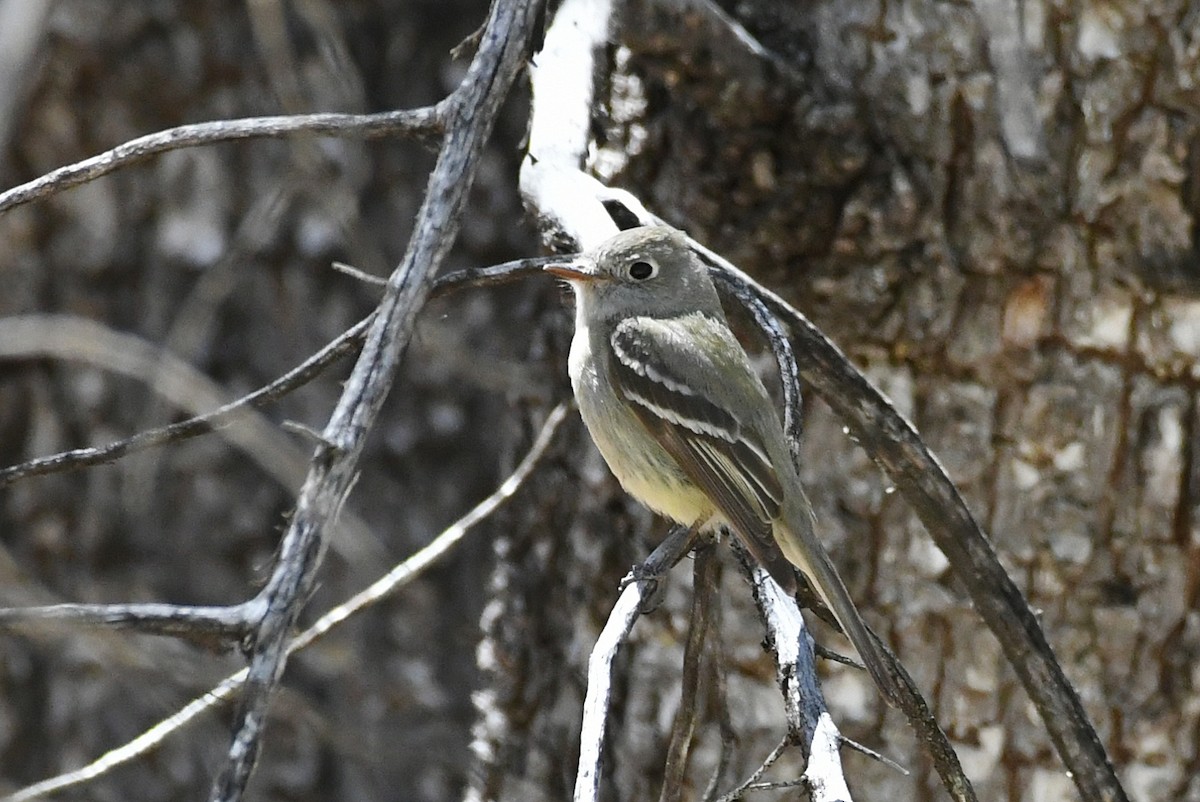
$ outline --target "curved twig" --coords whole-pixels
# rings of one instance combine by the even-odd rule
[[[138,433],[103,446],[75,449],[33,459],[0,469],[0,487],[28,477],[69,471],[114,461],[130,454],[209,433],[236,420],[249,408],[258,408],[287,394],[309,382],[332,364],[361,346],[367,328],[374,316],[373,312],[337,337],[292,370],[257,390],[208,412],[168,425]],[[431,300],[467,288],[494,286],[541,273],[542,265],[555,261],[561,261],[561,257],[546,256],[521,259],[487,267],[462,269],[437,278],[430,293]],[[62,327],[60,320],[47,324],[61,333]],[[0,320],[0,326],[15,325],[12,318]],[[0,348],[0,360],[10,354]]]
[[[720,279],[720,285],[732,293],[736,298],[753,316],[756,324],[766,338],[773,352],[780,377],[784,403],[784,426],[793,462],[799,471],[801,465],[799,452],[803,431],[803,409],[798,370],[793,348],[787,334],[759,296],[750,291],[743,284],[724,280],[726,275],[718,272],[714,277]]]

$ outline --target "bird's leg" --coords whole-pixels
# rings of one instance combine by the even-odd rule
[[[656,609],[661,603],[663,589],[658,581],[669,572],[691,549],[697,537],[698,529],[677,524],[672,527],[667,536],[644,561],[633,566],[630,572],[622,579],[621,586],[622,590],[633,582],[638,583],[641,597],[638,611],[645,615]]]

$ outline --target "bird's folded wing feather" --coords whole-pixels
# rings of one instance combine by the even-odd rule
[[[742,350],[725,325],[697,313],[681,319],[632,318],[619,323],[611,337],[612,353],[609,368],[612,383],[650,433],[675,460],[691,480],[709,496],[759,563],[790,593],[797,587],[794,570],[776,539],[777,524],[816,587],[855,646],[879,688],[894,705],[904,696],[887,652],[862,619],[827,554],[806,522],[779,521],[785,495],[760,433],[740,422],[754,415],[752,406],[770,402]],[[710,391],[715,381],[720,381],[726,389],[717,395]]]
[[[795,588],[795,574],[773,537],[773,527],[785,498],[780,481],[759,435],[739,421],[738,401],[720,402],[707,390],[718,380],[729,388],[722,396],[745,394],[744,405],[761,404],[767,399],[742,350],[725,325],[697,312],[686,317],[663,320],[644,317],[629,318],[617,326],[611,337],[613,356],[609,366],[612,383],[658,443],[673,457],[688,477],[709,496],[756,559],[789,591]]]

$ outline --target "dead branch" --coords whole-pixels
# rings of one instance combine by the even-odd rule
[[[246,686],[238,707],[227,763],[216,780],[210,800],[232,802],[240,798],[256,761],[268,706],[287,660],[286,641],[302,606],[312,592],[327,540],[327,533],[351,485],[365,439],[382,405],[413,328],[415,318],[428,295],[434,272],[450,249],[481,152],[503,100],[524,61],[539,6],[531,0],[493,3],[478,52],[462,83],[449,100],[445,112],[446,133],[406,255],[391,277],[362,351],[323,435],[333,446],[318,448],[281,547],[277,565],[266,587],[256,600],[265,610],[252,649]]]
[[[679,802],[684,798],[685,778],[701,704],[700,689],[703,668],[706,664],[704,653],[708,639],[712,636],[718,562],[715,555],[715,543],[710,540],[700,545],[694,552],[692,602],[683,657],[680,698],[671,734],[664,770],[664,779],[658,802]]]
[[[69,471],[110,462],[147,449],[181,441],[214,431],[241,418],[247,410],[260,407],[285,395],[312,380],[331,364],[345,356],[358,346],[370,321],[370,316],[353,326],[295,368],[272,382],[240,398],[177,423],[142,432],[104,446],[76,449],[33,459],[0,470],[0,487],[27,477]],[[0,337],[8,347],[0,350],[0,359],[26,358],[47,352],[52,344],[60,339],[65,327],[61,318],[55,317],[29,336],[29,348],[14,351],[17,340],[10,336]],[[20,324],[21,318],[0,320],[0,331]],[[74,338],[73,344],[88,340],[95,346],[94,329],[89,327],[87,338]],[[55,353],[61,356],[80,355],[72,343],[67,350]],[[161,366],[163,356],[150,355],[150,361]],[[194,394],[186,393],[189,406],[195,400]],[[120,352],[126,356],[129,349],[121,348]],[[53,331],[54,337],[45,336]]]
[[[435,537],[430,543],[366,588],[320,617],[317,622],[290,641],[286,647],[289,655],[317,642],[351,618],[401,589],[446,555],[476,526],[487,519],[516,494],[540,464],[570,408],[568,404],[561,404],[550,412],[525,455],[510,475],[487,497]],[[225,679],[214,688],[127,743],[110,751],[83,767],[30,785],[4,798],[0,802],[28,802],[87,782],[152,751],[167,738],[179,733],[203,713],[231,699],[246,681],[249,669],[243,669]]]
[[[579,761],[573,798],[575,802],[596,802],[599,798],[602,749],[605,739],[612,689],[612,665],[620,645],[624,642],[639,614],[642,597],[638,584],[632,583],[626,586],[615,603],[591,653],[588,664],[587,690],[583,710]]]
[[[82,161],[56,169],[31,181],[0,193],[0,212],[77,186],[154,155],[177,149],[254,138],[275,138],[300,134],[370,138],[391,137],[427,138],[443,132],[449,108],[440,104],[434,107],[369,114],[347,114],[329,113],[250,118],[215,121],[185,125],[149,134]]]

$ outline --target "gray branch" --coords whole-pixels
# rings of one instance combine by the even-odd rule
[[[451,247],[458,228],[460,215],[479,163],[480,154],[494,124],[501,104],[525,59],[539,9],[536,0],[497,0],[491,7],[477,54],[463,82],[444,106],[446,133],[405,257],[392,274],[361,353],[338,404],[322,435],[329,444],[317,447],[274,571],[258,600],[263,616],[252,650],[247,683],[235,717],[234,732],[226,763],[215,783],[209,799],[230,802],[240,799],[257,758],[268,707],[287,660],[287,639],[315,584],[316,573],[325,551],[327,535],[354,480],[356,466],[369,431],[385,399],[420,310],[429,293],[434,274]]]
[[[90,181],[145,158],[176,149],[253,138],[275,138],[300,134],[369,138],[406,136],[413,138],[429,138],[443,131],[446,109],[440,104],[434,107],[369,114],[322,113],[214,121],[185,125],[152,133],[124,143],[110,150],[79,162],[56,169],[31,181],[0,193],[0,212]]]
[[[840,758],[841,736],[828,711],[817,679],[812,639],[797,605],[759,566],[748,571],[767,634],[767,640],[776,660],[777,682],[784,697],[786,716],[792,738],[803,748],[808,760],[804,776],[814,802],[851,801],[851,795],[845,779]],[[740,560],[744,569],[750,567],[748,562]]]
[[[76,449],[33,459],[0,470],[0,487],[27,477],[68,471],[114,461],[130,454],[205,434],[235,421],[249,409],[256,408],[277,399],[310,381],[331,364],[358,347],[371,318],[369,317],[353,326],[295,368],[267,385],[216,409],[173,424],[141,432],[104,446]]]
[[[0,608],[0,627],[22,623],[55,621],[84,626],[101,626],[119,629],[133,629],[142,633],[174,636],[215,648],[226,646],[230,641],[237,641],[251,634],[250,622],[240,606],[193,606],[157,603],[102,604],[64,604],[17,608]]]

